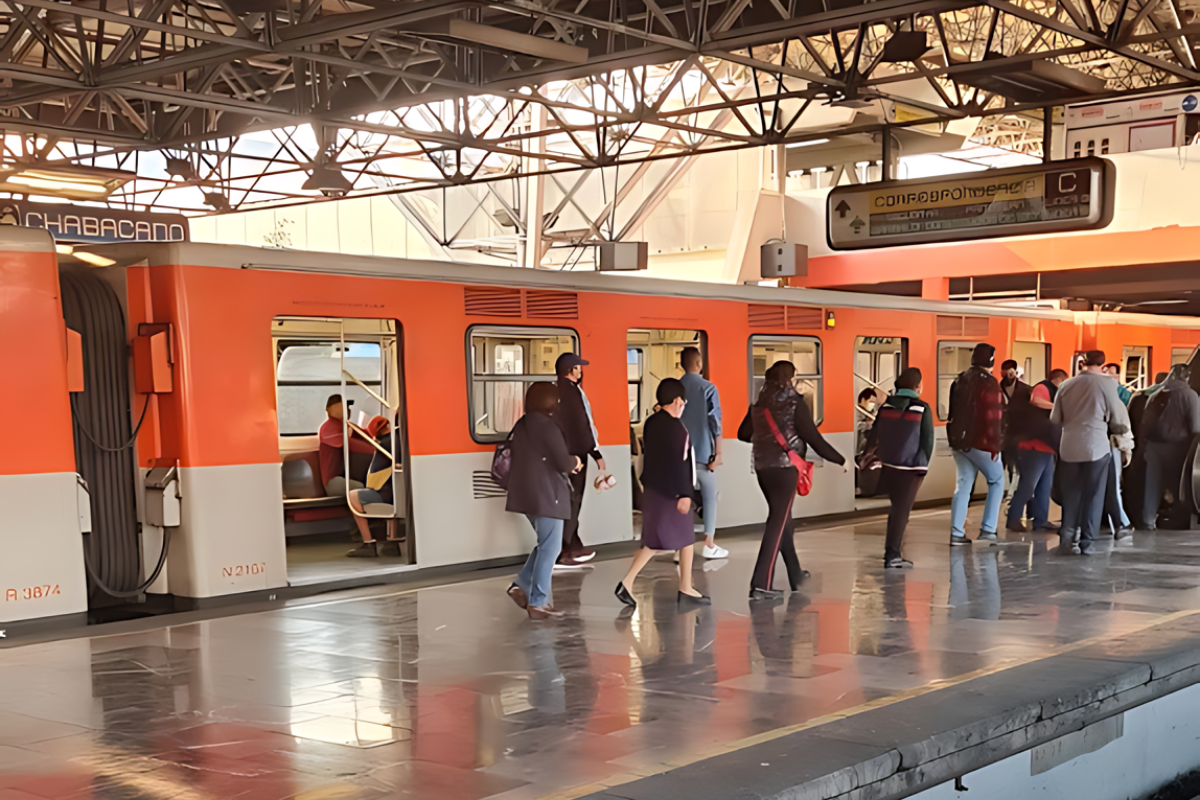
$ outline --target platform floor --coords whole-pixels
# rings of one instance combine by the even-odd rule
[[[797,534],[803,562],[815,574],[802,590],[775,606],[747,603],[747,586],[757,542],[751,537],[725,539],[732,558],[698,568],[698,585],[715,598],[712,608],[677,613],[672,563],[656,560],[637,584],[638,613],[624,616],[611,590],[627,567],[622,558],[556,577],[555,604],[569,612],[564,621],[531,624],[503,593],[509,579],[499,574],[431,588],[382,587],[292,603],[286,608],[124,633],[0,648],[0,799],[359,800],[406,797],[445,800],[568,798],[733,749],[837,715],[1041,658],[1096,638],[1113,637],[1151,625],[1178,611],[1200,608],[1200,532],[1142,534],[1089,558],[1056,555],[1054,535],[998,546],[949,547],[946,510],[916,512],[905,551],[918,567],[906,572],[882,570],[883,519],[810,528]]]

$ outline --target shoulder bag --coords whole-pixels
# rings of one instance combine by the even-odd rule
[[[505,440],[497,444],[494,452],[490,471],[491,477],[498,486],[504,490],[508,489],[512,461],[511,442],[514,431],[510,431]]]
[[[764,408],[763,413],[775,440],[788,456],[789,460],[798,471],[797,488],[797,495],[806,496],[810,493],[813,483],[813,464],[802,457],[792,449],[788,445],[769,410]]]

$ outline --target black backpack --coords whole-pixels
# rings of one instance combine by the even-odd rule
[[[973,408],[964,407],[967,403],[965,392],[969,392],[969,385],[974,378],[969,371],[963,371],[955,380],[950,387],[949,408],[950,419],[946,426],[948,442],[951,448],[963,452],[970,450],[975,437],[976,412]]]
[[[1168,405],[1170,391],[1165,389],[1159,389],[1151,398],[1146,405],[1142,418],[1141,435],[1147,441],[1161,441],[1162,427],[1160,423],[1162,416]]]

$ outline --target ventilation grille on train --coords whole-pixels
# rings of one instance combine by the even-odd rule
[[[506,497],[506,491],[496,483],[489,470],[477,470],[472,473],[473,485],[473,493],[474,499],[482,499]]]
[[[751,328],[783,329],[792,330],[821,330],[825,313],[819,308],[791,307],[779,305],[748,305],[748,321]]]
[[[988,336],[990,332],[990,319],[985,317],[970,317],[939,315],[936,320],[936,331],[939,336],[957,336],[975,338],[983,338]]]
[[[464,287],[464,307],[467,315],[478,316],[518,318],[522,317],[552,319],[578,319],[578,295],[573,292],[538,290],[527,290],[499,287]]]

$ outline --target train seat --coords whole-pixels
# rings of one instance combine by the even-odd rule
[[[285,508],[301,508],[334,507],[345,504],[345,497],[328,497],[320,480],[320,465],[318,452],[293,452],[283,454],[282,475]]]

